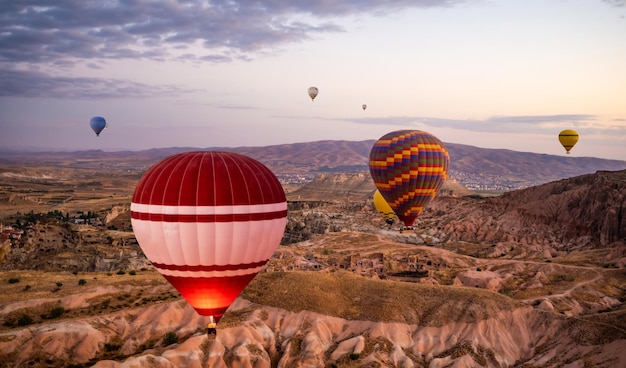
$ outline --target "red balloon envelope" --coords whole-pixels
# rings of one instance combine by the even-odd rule
[[[213,317],[217,323],[232,302],[263,267],[279,245],[285,229],[287,218],[287,205],[284,190],[276,177],[266,166],[251,158],[236,153],[206,151],[181,153],[167,158],[150,168],[137,184],[131,203],[131,221],[136,238],[145,254],[155,267],[180,293],[199,314]]]

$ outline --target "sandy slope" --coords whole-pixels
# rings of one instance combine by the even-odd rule
[[[497,317],[472,323],[457,322],[435,327],[365,321],[352,321],[305,311],[294,313],[280,309],[256,305],[239,298],[221,323],[215,339],[204,334],[205,318],[199,316],[183,301],[164,303],[98,316],[37,325],[0,333],[0,355],[5,367],[19,367],[36,361],[33,357],[51,361],[53,366],[93,362],[97,368],[114,367],[325,367],[333,363],[337,366],[427,367],[506,367],[524,363],[537,367],[551,366],[581,367],[586,366],[611,367],[626,366],[626,340],[617,340],[605,345],[582,345],[575,342],[566,329],[567,321],[548,312],[526,307],[501,312]],[[161,336],[174,330],[179,337],[179,344],[163,346],[162,341],[154,341],[152,336]]]

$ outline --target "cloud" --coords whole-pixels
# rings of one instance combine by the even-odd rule
[[[553,115],[531,115],[509,116],[494,116],[484,119],[453,119],[434,117],[422,117],[418,116],[410,117],[405,116],[397,117],[343,119],[357,124],[405,126],[409,129],[425,129],[429,127],[458,129],[475,132],[502,133],[528,133],[534,130],[571,128],[589,132],[604,133],[608,130],[620,131],[626,133],[626,126],[608,126],[599,122],[599,116],[588,114],[557,114]],[[613,121],[621,122],[620,118]]]
[[[60,0],[52,2],[47,0],[0,1],[0,96],[76,98],[141,97],[184,92],[181,87],[168,85],[156,87],[134,82],[110,79],[62,77],[58,75],[80,64],[92,69],[100,69],[102,62],[108,59],[201,62],[222,63],[236,60],[249,61],[257,54],[277,52],[283,45],[302,42],[322,35],[346,31],[332,19],[363,14],[385,14],[411,7],[447,7],[462,0],[365,0],[357,1],[329,0],[325,1],[283,0],[260,1],[230,0],[191,1],[187,0],[93,0]],[[54,76],[42,72],[22,71],[26,69],[54,71]]]
[[[383,14],[411,7],[423,7],[450,6],[460,2],[453,0],[368,0],[356,1],[332,0],[326,1],[294,0],[252,1],[221,0],[203,1],[173,0],[165,1],[125,0],[94,1],[62,0],[51,2],[47,0],[1,2],[0,9],[0,62],[49,62],[59,59],[88,59],[97,58],[132,59],[143,58],[157,60],[167,59],[172,50],[185,50],[198,43],[204,47],[206,54],[186,53],[200,60],[227,61],[232,60],[233,55],[243,57],[247,54],[275,48],[285,44],[301,42],[321,34],[342,32],[344,28],[327,19],[365,14]]]
[[[132,97],[178,96],[183,93],[190,93],[194,90],[174,85],[162,85],[156,86],[133,82],[128,80],[78,77],[59,77],[36,71],[0,70],[0,97],[37,97],[56,98],[89,99]]]

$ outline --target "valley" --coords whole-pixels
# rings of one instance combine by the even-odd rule
[[[626,172],[606,171],[558,180],[497,196],[480,196],[456,180],[450,180],[419,218],[414,231],[400,232],[398,223],[388,227],[370,202],[374,187],[365,172],[322,173],[304,182],[284,182],[288,200],[288,222],[282,245],[219,322],[217,337],[206,336],[206,318],[198,315],[148,262],[135,241],[130,223],[130,196],[143,170],[132,168],[118,158],[110,158],[104,170],[100,160],[50,162],[0,166],[0,217],[5,233],[0,249],[0,354],[0,367],[132,367],[136,366],[287,367],[297,366],[332,367],[543,367],[584,366],[613,367],[625,364],[626,320],[626,224],[621,218],[626,200]]]

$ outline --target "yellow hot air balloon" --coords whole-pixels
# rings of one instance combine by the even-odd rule
[[[313,101],[318,94],[319,91],[317,87],[312,86],[308,88],[308,94],[309,96],[312,100]]]
[[[396,216],[392,208],[384,198],[378,189],[376,190],[373,197],[373,200],[376,211],[380,214],[387,224],[391,226],[394,223]]]
[[[559,141],[565,149],[567,154],[569,154],[571,149],[572,149],[577,142],[579,138],[578,134],[575,130],[571,130],[567,129],[569,130],[564,130],[559,133]]]

